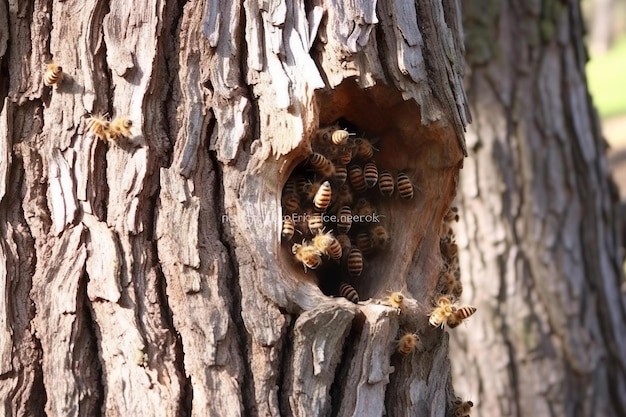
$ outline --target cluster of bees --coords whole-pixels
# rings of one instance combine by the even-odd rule
[[[414,195],[414,186],[406,173],[399,172],[394,175],[389,170],[379,169],[373,158],[376,150],[372,141],[340,128],[337,124],[317,130],[310,143],[312,150],[309,158],[297,167],[286,182],[282,194],[283,223],[282,228],[282,241],[290,247],[295,261],[302,264],[305,270],[318,270],[324,265],[333,277],[332,293],[342,296],[355,303],[359,302],[359,295],[351,283],[362,274],[366,258],[375,255],[388,245],[390,237],[373,202],[382,198],[392,198],[395,194],[402,199],[411,200]]]
[[[109,142],[116,142],[123,139],[130,140],[133,136],[131,132],[132,122],[128,117],[119,117],[111,121],[104,116],[90,116],[87,121],[87,130],[92,134],[101,140]],[[62,82],[64,78],[63,68],[52,62],[47,64],[44,74],[44,85],[58,87]]]

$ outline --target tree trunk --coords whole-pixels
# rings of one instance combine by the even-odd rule
[[[465,151],[463,132],[469,118],[463,85],[463,52],[459,2],[397,0],[392,2],[217,2],[112,1],[0,2],[1,183],[0,306],[0,393],[5,415],[280,416],[348,415],[369,416],[442,416],[453,411],[447,334],[427,323],[436,298],[441,267],[440,226],[456,191],[456,180]],[[377,138],[374,161],[395,174],[406,173],[414,185],[414,199],[371,197],[392,239],[387,247],[365,262],[364,274],[350,282],[365,302],[356,305],[337,295],[336,264],[324,258],[325,269],[305,271],[292,254],[291,243],[281,243],[282,189],[294,171],[312,178],[307,163],[317,129],[338,122],[353,132]],[[408,355],[397,353],[398,336],[417,333],[421,343]],[[406,298],[400,309],[381,303],[389,291],[402,291]],[[44,72],[51,61],[63,67],[63,79]]]
[[[626,316],[624,295],[620,289],[623,277],[618,230],[617,193],[610,176],[598,119],[586,89],[584,67],[587,57],[582,40],[582,25],[578,2],[535,4],[519,1],[505,7],[497,2],[465,2],[464,21],[468,61],[472,70],[467,82],[474,121],[466,136],[469,154],[462,173],[459,197],[461,221],[457,229],[461,268],[468,298],[479,308],[469,330],[455,333],[451,343],[455,385],[472,399],[479,414],[494,416],[626,416]]]

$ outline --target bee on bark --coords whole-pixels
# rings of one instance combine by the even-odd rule
[[[360,276],[362,272],[363,268],[363,256],[361,252],[358,248],[352,248],[349,250],[347,261],[348,273],[352,276]]]
[[[372,158],[374,154],[374,148],[369,140],[362,138],[356,138],[354,141],[355,151],[356,149],[356,155],[363,160],[368,160]]]
[[[357,165],[351,165],[348,169],[348,177],[351,184],[355,191],[359,192],[363,192],[367,190],[367,185],[366,187],[364,175],[362,169]]]
[[[476,312],[476,307],[470,306],[464,306],[459,308],[453,308],[453,312],[448,318],[446,323],[450,328],[454,328],[461,324],[464,320],[468,318]]]
[[[447,223],[458,222],[459,220],[458,208],[455,205],[448,210],[444,216],[444,217],[443,221]]]
[[[107,133],[109,129],[110,121],[106,120],[104,116],[91,116],[87,121],[87,130],[92,134],[97,137],[101,140],[106,141],[107,139]]]
[[[402,355],[406,355],[410,354],[414,352],[418,346],[420,341],[417,335],[413,333],[405,333],[398,342],[398,346],[397,348],[398,352],[402,354]]]
[[[128,139],[132,138],[132,134],[130,130],[133,124],[131,120],[127,117],[119,117],[110,122],[109,128],[107,132],[108,139],[111,141],[117,141],[123,139]]]
[[[378,184],[380,192],[383,196],[389,196],[393,195],[394,190],[395,186],[393,176],[387,171],[381,171],[379,175]]]
[[[363,169],[365,183],[368,188],[373,188],[378,181],[378,168],[374,162],[370,161],[370,162],[366,163]]]
[[[289,241],[292,239],[295,232],[295,228],[294,223],[291,217],[289,216],[283,216],[282,236],[284,240]]]
[[[313,200],[314,206],[318,209],[325,211],[328,207],[331,201],[332,196],[332,192],[330,184],[328,181],[324,181],[319,188],[315,194]]]
[[[334,166],[330,160],[320,153],[315,152],[310,156],[309,161],[314,170],[318,173],[325,178],[329,178],[333,176],[335,171]]]
[[[414,190],[413,185],[408,176],[404,173],[399,173],[397,176],[397,182],[396,180],[399,195],[404,199],[412,199],[414,194]]]
[[[390,239],[390,237],[385,227],[379,224],[375,226],[371,229],[369,233],[371,241],[374,247],[383,247],[387,245]]]
[[[307,221],[309,229],[312,234],[316,234],[324,228],[323,222],[322,213],[320,213],[309,211],[307,214]]]
[[[346,283],[342,283],[339,288],[339,294],[343,297],[356,304],[357,303],[359,302],[359,296],[357,292],[354,288],[354,287]]]
[[[322,262],[321,255],[322,255],[320,251],[312,245],[304,241],[300,244],[295,243],[292,247],[292,253],[294,254],[297,261],[302,263],[306,272],[307,268],[311,269],[315,269],[319,267]]]
[[[345,205],[340,208],[337,213],[337,231],[341,234],[345,234],[350,230],[352,223],[352,211],[349,205]]]
[[[458,396],[454,401],[452,405],[452,411],[451,409],[452,416],[457,417],[469,417],[471,413],[471,409],[473,406],[473,401],[464,401]]]
[[[383,304],[397,309],[401,311],[405,308],[406,304],[405,303],[405,296],[400,292],[392,292],[383,302]]]
[[[435,309],[430,313],[429,322],[432,326],[437,327],[443,327],[454,312],[454,307],[452,301],[448,295],[442,295],[438,300]]]
[[[63,68],[55,63],[48,63],[44,75],[44,82],[46,86],[58,85],[62,82],[63,76]]]
[[[347,169],[345,165],[336,165],[335,167],[335,171],[334,180],[337,185],[343,185],[346,183],[347,177]]]

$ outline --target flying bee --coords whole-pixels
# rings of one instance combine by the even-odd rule
[[[300,207],[300,198],[295,194],[291,194],[282,196],[282,202],[283,210],[286,214],[290,214],[294,213],[298,211]]]
[[[372,158],[374,154],[374,148],[369,140],[362,138],[355,138],[354,143],[357,156],[363,160],[368,160]]]
[[[396,181],[399,195],[404,199],[412,199],[414,194],[413,184],[411,182],[408,176],[404,173],[398,173]]]
[[[453,401],[451,415],[454,417],[470,417],[471,409],[474,405],[472,401],[463,401],[459,396]]]
[[[371,162],[366,163],[363,169],[364,174],[364,178],[367,188],[373,188],[378,181],[378,169],[376,165],[373,161],[369,161]]]
[[[319,188],[315,194],[313,200],[314,206],[318,209],[325,211],[330,204],[332,196],[332,192],[330,184],[328,181],[324,181]]]
[[[359,232],[356,236],[356,245],[363,255],[370,255],[373,251],[374,248],[372,242],[368,233],[366,232]]]
[[[44,85],[49,86],[55,85],[58,86],[62,82],[63,78],[63,68],[55,63],[48,63],[44,75]]]
[[[320,213],[309,211],[307,214],[307,221],[309,229],[312,234],[316,234],[323,229],[323,220],[322,213]]]
[[[395,186],[394,185],[394,181],[393,177],[390,172],[386,171],[381,171],[379,175],[378,182],[379,189],[382,195],[389,196],[393,195],[394,190]]]
[[[337,185],[343,185],[346,183],[347,177],[347,169],[345,165],[335,165],[335,171],[334,180]]]
[[[286,241],[290,241],[292,239],[295,232],[295,228],[294,223],[291,217],[289,216],[284,216],[283,219],[282,232],[282,236]]]
[[[443,295],[437,300],[437,305],[434,310],[430,313],[429,322],[432,326],[437,327],[443,327],[454,312],[453,304],[449,296]]]
[[[367,185],[366,187],[364,175],[362,169],[357,165],[351,165],[348,169],[348,177],[351,184],[355,191],[359,192],[363,192],[367,190]]]
[[[320,153],[315,152],[310,156],[309,161],[314,170],[325,178],[329,178],[333,176],[335,170],[334,166],[330,160]]]
[[[339,294],[343,297],[356,304],[357,303],[359,302],[359,296],[357,292],[354,288],[354,287],[346,283],[341,283],[340,287],[339,288]]]
[[[304,241],[300,244],[295,243],[292,247],[292,253],[294,254],[297,261],[302,263],[306,272],[307,268],[311,269],[315,269],[319,267],[322,262],[321,255],[322,255],[320,251],[312,245]]]
[[[369,233],[370,239],[374,247],[382,247],[386,246],[390,239],[390,237],[385,227],[379,224],[370,229]]]
[[[356,203],[353,209],[354,216],[363,217],[361,218],[373,217],[375,211],[374,209],[368,200],[364,198],[360,198]]]
[[[349,147],[343,147],[339,149],[339,150],[337,158],[338,158],[338,163],[345,166],[351,162],[353,156],[352,151]]]
[[[105,116],[91,116],[87,121],[87,130],[92,134],[97,137],[101,140],[106,141],[107,135],[109,128],[110,122],[103,117]]]
[[[399,340],[397,349],[402,355],[406,355],[410,354],[414,352],[418,346],[420,341],[418,337],[415,333],[405,333]]]
[[[349,252],[347,259],[347,263],[348,271],[351,276],[360,276],[362,272],[363,268],[363,256],[361,252],[358,248],[352,247]]]
[[[383,304],[397,309],[401,311],[405,308],[406,304],[405,303],[405,296],[400,292],[392,292],[383,302]]]
[[[461,324],[464,320],[468,318],[476,312],[476,307],[470,306],[464,306],[457,309],[453,308],[453,312],[447,320],[447,324],[450,328],[454,328]]]
[[[337,213],[337,231],[341,234],[345,234],[350,230],[352,223],[352,211],[350,206],[346,205],[341,207]]]
[[[112,141],[117,141],[123,139],[128,139],[132,138],[132,134],[130,130],[133,124],[129,118],[125,117],[119,117],[110,122],[107,138]]]

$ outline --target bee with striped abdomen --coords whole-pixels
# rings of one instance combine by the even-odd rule
[[[51,86],[53,85],[58,86],[62,82],[63,78],[63,68],[55,63],[50,63],[46,65],[46,69],[44,75],[44,82],[46,86]]]
[[[309,161],[314,170],[324,178],[329,178],[333,176],[335,172],[335,169],[333,164],[330,160],[320,153],[315,152],[310,156]]]
[[[322,264],[321,253],[319,250],[309,243],[304,241],[300,244],[295,243],[292,247],[292,252],[295,256],[295,259],[303,264],[305,271],[309,268],[310,269],[316,269]]]
[[[292,239],[295,232],[295,228],[294,223],[291,217],[289,216],[284,216],[283,218],[282,233],[282,238],[287,241],[289,241]]]
[[[350,183],[356,192],[363,192],[367,190],[367,186],[366,186],[363,172],[360,166],[356,165],[351,165],[348,169],[348,176]]]
[[[453,312],[448,318],[446,323],[450,328],[454,328],[461,324],[464,320],[468,318],[476,312],[476,307],[470,306],[464,306],[459,308],[453,308]]]
[[[414,194],[414,188],[412,183],[408,176],[404,173],[399,173],[397,176],[397,182],[396,180],[399,195],[404,199],[412,199]]]
[[[122,139],[128,139],[132,138],[131,127],[133,126],[133,122],[129,118],[124,116],[125,117],[119,117],[110,122],[109,128],[107,132],[107,139],[111,141],[118,141]]]
[[[378,183],[379,189],[382,195],[389,196],[393,195],[394,190],[395,186],[393,177],[390,172],[386,171],[381,171],[379,174]]]
[[[330,184],[328,181],[324,181],[319,188],[315,194],[313,198],[313,202],[315,207],[320,210],[325,211],[330,204],[332,196],[332,192]]]
[[[357,248],[352,247],[348,254],[347,261],[347,265],[348,273],[352,276],[360,276],[362,272],[363,268],[363,256],[360,250]]]
[[[346,183],[347,177],[347,169],[345,165],[335,165],[335,174],[333,178],[336,185],[343,185]]]
[[[350,230],[352,223],[352,211],[349,205],[345,205],[340,208],[337,213],[337,231],[341,234],[345,234]]]
[[[374,148],[370,141],[364,138],[354,138],[354,145],[356,154],[360,159],[364,160],[368,160],[372,158],[374,154]]]
[[[346,283],[341,283],[340,287],[339,288],[339,294],[343,297],[356,304],[357,303],[359,302],[359,296],[357,292],[354,288],[354,287]]]
[[[316,234],[324,228],[322,213],[315,212],[309,210],[306,217],[308,226],[311,234]]]
[[[363,169],[365,183],[368,188],[373,188],[378,181],[378,169],[376,165],[373,161],[369,161],[371,162],[366,163]]]

